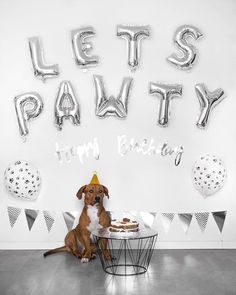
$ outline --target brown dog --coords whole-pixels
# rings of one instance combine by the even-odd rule
[[[90,184],[84,186],[80,188],[77,194],[78,199],[81,200],[83,194],[85,194],[84,203],[84,207],[80,216],[78,225],[66,235],[65,240],[65,245],[59,248],[54,249],[44,253],[44,256],[60,252],[68,252],[72,254],[78,258],[81,258],[81,262],[86,263],[91,259],[95,257],[96,249],[95,245],[92,242],[90,236],[91,232],[95,230],[105,228],[110,225],[110,218],[103,206],[103,199],[106,195],[109,199],[108,190],[105,186],[98,184]],[[107,239],[102,239],[100,240],[105,258],[110,260],[111,256],[107,248]]]

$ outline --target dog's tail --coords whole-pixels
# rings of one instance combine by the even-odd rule
[[[45,257],[49,255],[62,252],[66,252],[67,250],[66,246],[64,246],[54,249],[48,251],[43,254],[44,256]]]

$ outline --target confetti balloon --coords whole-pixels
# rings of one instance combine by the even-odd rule
[[[214,194],[220,190],[223,187],[226,180],[227,173],[226,172],[226,168],[224,163],[222,160],[215,156],[210,155],[206,155],[199,158],[195,163],[192,172],[192,176],[194,185],[197,190],[204,196],[210,196]]]
[[[30,201],[36,200],[38,196],[40,190],[41,184],[41,178],[39,172],[31,163],[24,161],[16,161],[8,166],[5,171],[4,176],[5,186],[9,193],[18,198]]]

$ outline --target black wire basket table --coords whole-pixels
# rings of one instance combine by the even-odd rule
[[[128,235],[122,234],[117,235],[116,233],[109,232],[107,229],[98,231],[92,232],[100,260],[104,271],[109,274],[123,276],[128,276],[141,274],[145,273],[148,269],[151,259],[155,245],[158,233],[153,230],[149,229],[144,229],[137,232]],[[107,253],[111,255],[112,259],[107,259]],[[108,251],[106,253],[106,248]]]

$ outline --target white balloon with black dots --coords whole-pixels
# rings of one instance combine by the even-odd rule
[[[201,156],[194,164],[192,171],[192,177],[195,188],[205,197],[210,196],[214,194],[220,190],[224,186],[227,176],[227,174],[226,167],[223,161],[219,158],[213,155],[207,155],[205,156]]]
[[[38,170],[31,163],[24,161],[19,160],[12,163],[6,168],[4,175],[4,181],[7,191],[12,195],[17,198],[29,201],[35,201],[39,194],[41,186],[41,178]]]

